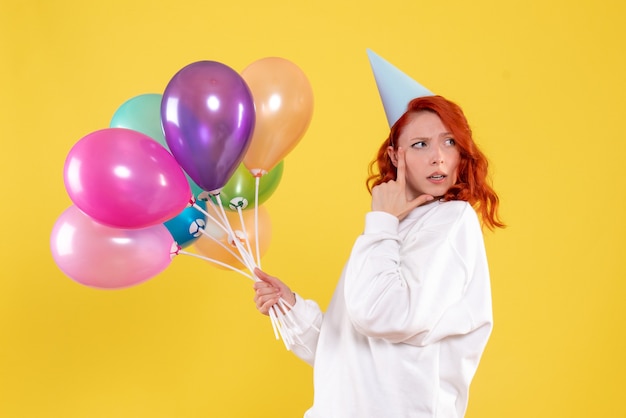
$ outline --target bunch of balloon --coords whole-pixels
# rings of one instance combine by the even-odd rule
[[[52,231],[51,248],[55,261],[62,271],[77,282],[91,287],[111,289],[128,287],[149,279],[165,269],[176,254],[189,254],[257,280],[253,273],[269,244],[271,233],[269,215],[262,205],[277,188],[284,170],[283,158],[294,148],[308,127],[312,114],[312,89],[302,71],[294,64],[282,58],[265,58],[251,64],[240,74],[224,64],[213,61],[199,61],[185,66],[173,76],[162,94],[145,94],[131,98],[117,109],[108,128],[89,134],[76,143],[67,156],[64,169],[65,186],[74,204],[59,217]],[[276,337],[281,336],[288,349],[294,338],[284,326],[290,319],[287,301],[282,300],[269,312]],[[193,243],[200,254],[182,250]],[[256,246],[256,261],[251,247]]]
[[[153,277],[167,267],[179,248],[163,223],[182,211],[190,203],[191,191],[183,172],[171,154],[147,135],[130,129],[120,128],[107,128],[90,133],[79,140],[70,150],[65,161],[63,173],[65,186],[73,204],[60,215],[52,229],[50,244],[54,261],[65,274],[80,284],[101,289],[119,289],[139,284]]]

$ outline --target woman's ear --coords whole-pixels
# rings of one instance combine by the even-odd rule
[[[387,151],[387,153],[394,167],[397,167],[397,163],[398,161],[397,156],[397,152],[394,148],[393,146],[388,146]]]

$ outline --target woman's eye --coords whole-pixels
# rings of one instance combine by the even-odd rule
[[[419,141],[412,144],[413,149],[414,148],[423,148],[427,146],[426,142],[422,141]]]
[[[453,138],[448,138],[449,139],[446,139],[445,143],[447,144],[445,145],[453,146],[457,143],[456,142]]]

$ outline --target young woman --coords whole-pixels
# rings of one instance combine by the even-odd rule
[[[439,95],[412,99],[407,110],[394,125],[371,165],[367,184],[372,196],[371,211],[366,214],[364,232],[357,238],[327,311],[323,314],[315,302],[303,299],[280,280],[259,270],[254,271],[261,281],[255,283],[255,304],[264,315],[281,297],[293,306],[293,315],[299,323],[289,330],[299,336],[292,352],[314,367],[314,404],[304,415],[308,418],[346,418],[463,417],[467,407],[469,387],[492,329],[492,313],[489,274],[481,227],[504,227],[498,216],[498,198],[488,181],[487,160],[473,141],[471,130],[461,108]]]

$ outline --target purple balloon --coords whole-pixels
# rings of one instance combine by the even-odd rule
[[[255,123],[254,101],[250,90],[243,78],[235,71],[226,65],[212,61],[200,61],[188,65],[177,72],[166,87],[161,104],[161,116],[165,138],[172,155],[195,183],[204,190],[216,194],[226,183],[240,164],[249,146]]]

